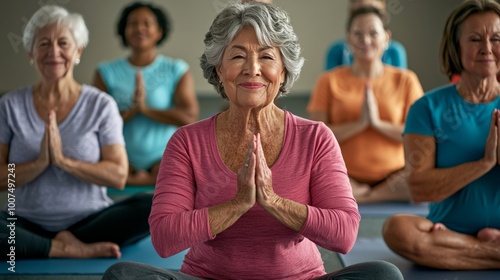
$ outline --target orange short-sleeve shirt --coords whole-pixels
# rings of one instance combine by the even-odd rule
[[[402,143],[391,139],[371,128],[367,128],[360,133],[339,143],[341,148],[349,175],[362,182],[373,183],[382,180],[390,174],[404,167],[404,152]],[[317,112],[326,112],[328,120],[326,124],[333,125],[359,121],[365,96],[365,91],[368,80],[354,76],[349,67],[339,66],[330,71],[323,73],[318,79],[312,93],[307,109],[308,113]],[[410,106],[423,95],[423,90],[416,74],[412,71],[385,65],[383,75],[377,78],[369,80],[378,104],[379,113],[382,120],[399,125],[404,124]]]

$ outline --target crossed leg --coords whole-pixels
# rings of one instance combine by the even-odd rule
[[[439,269],[464,270],[500,269],[500,230],[491,228],[482,229],[476,236],[467,235],[450,230],[440,223],[435,224],[425,218],[417,216],[402,214],[389,217],[384,224],[383,231],[383,236],[386,243],[391,250],[400,255],[418,264]]]

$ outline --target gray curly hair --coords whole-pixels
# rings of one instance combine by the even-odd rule
[[[227,6],[217,15],[207,33],[204,40],[205,46],[205,50],[200,59],[200,65],[203,71],[204,76],[208,81],[223,98],[228,99],[223,86],[217,74],[217,67],[221,64],[224,51],[241,29],[246,26],[252,27],[255,31],[260,44],[268,46],[276,46],[280,51],[285,69],[286,69],[285,80],[279,89],[277,97],[283,96],[287,94],[295,81],[298,79],[302,67],[304,63],[304,59],[301,55],[301,48],[298,41],[298,37],[295,34],[288,15],[285,11],[271,4],[256,2],[249,3],[234,3]]]

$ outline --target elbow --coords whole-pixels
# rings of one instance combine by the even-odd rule
[[[151,238],[153,246],[158,255],[162,258],[167,258],[174,254],[168,251],[167,246],[165,246],[161,240],[158,240],[158,238],[154,238],[157,236],[152,233],[151,234]]]
[[[352,215],[350,219],[346,221],[345,227],[343,227],[343,231],[336,234],[341,238],[337,239],[342,241],[337,244],[333,251],[343,254],[347,254],[354,246],[358,235],[360,221],[361,218],[358,212],[356,215]]]
[[[117,181],[112,183],[108,186],[114,189],[120,190],[124,190],[124,189],[126,185],[126,180],[127,179],[123,180],[119,179],[121,180],[115,180]]]
[[[167,258],[183,250],[176,250],[175,246],[171,246],[174,244],[167,238],[164,236],[171,236],[163,229],[162,231],[161,227],[157,226],[157,222],[156,222],[150,217],[149,219],[151,239],[154,248],[158,255],[162,258]]]
[[[356,238],[353,238],[352,241],[347,242],[346,241],[344,245],[337,249],[337,252],[341,254],[347,254],[354,246]]]
[[[125,188],[127,180],[128,172],[127,173],[128,166],[124,166],[119,168],[116,173],[116,177],[114,181],[111,185],[111,187],[118,190],[122,190]]]
[[[420,203],[427,202],[427,195],[422,189],[419,184],[415,180],[415,179],[410,176],[407,180],[407,184],[409,189],[412,202],[416,203]]]
[[[337,247],[336,250],[337,252],[342,254],[346,254],[354,247],[357,237],[357,230],[344,239],[344,243],[343,241],[342,244],[338,244],[341,245]]]
[[[353,231],[348,238],[347,237],[343,245],[340,249],[339,252],[343,254],[347,254],[354,246],[357,239],[358,233],[358,227],[356,227]]]

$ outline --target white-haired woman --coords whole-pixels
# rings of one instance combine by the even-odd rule
[[[106,94],[93,87],[79,84],[73,77],[73,67],[79,63],[82,52],[88,41],[88,32],[82,17],[57,6],[43,6],[32,17],[25,28],[23,42],[31,63],[39,73],[40,81],[6,94],[0,101],[0,190],[8,191],[9,197],[15,199],[15,209],[10,209],[14,205],[7,204],[1,214],[0,227],[0,243],[1,255],[3,259],[13,249],[8,241],[10,217],[15,213],[15,259],[64,257],[75,258],[104,257],[120,257],[120,246],[136,241],[148,235],[149,229],[147,222],[152,196],[141,195],[116,204],[106,195],[106,187],[122,189],[125,183],[128,167],[121,128],[122,121],[115,102]]]
[[[354,244],[360,219],[339,147],[331,131],[322,123],[303,119],[277,107],[274,100],[288,92],[299,75],[303,62],[301,49],[286,12],[270,4],[252,2],[247,4],[235,3],[227,7],[217,16],[205,37],[205,50],[201,58],[201,66],[207,79],[224,98],[229,100],[229,109],[203,121],[180,128],[168,142],[160,167],[150,219],[153,244],[160,256],[167,257],[190,247],[179,273],[136,263],[117,263],[104,274],[103,279],[145,279],[153,276],[158,279],[367,279],[367,275],[376,279],[402,279],[401,273],[392,265],[385,262],[371,262],[344,269],[327,275],[317,245],[336,252],[346,253]]]

